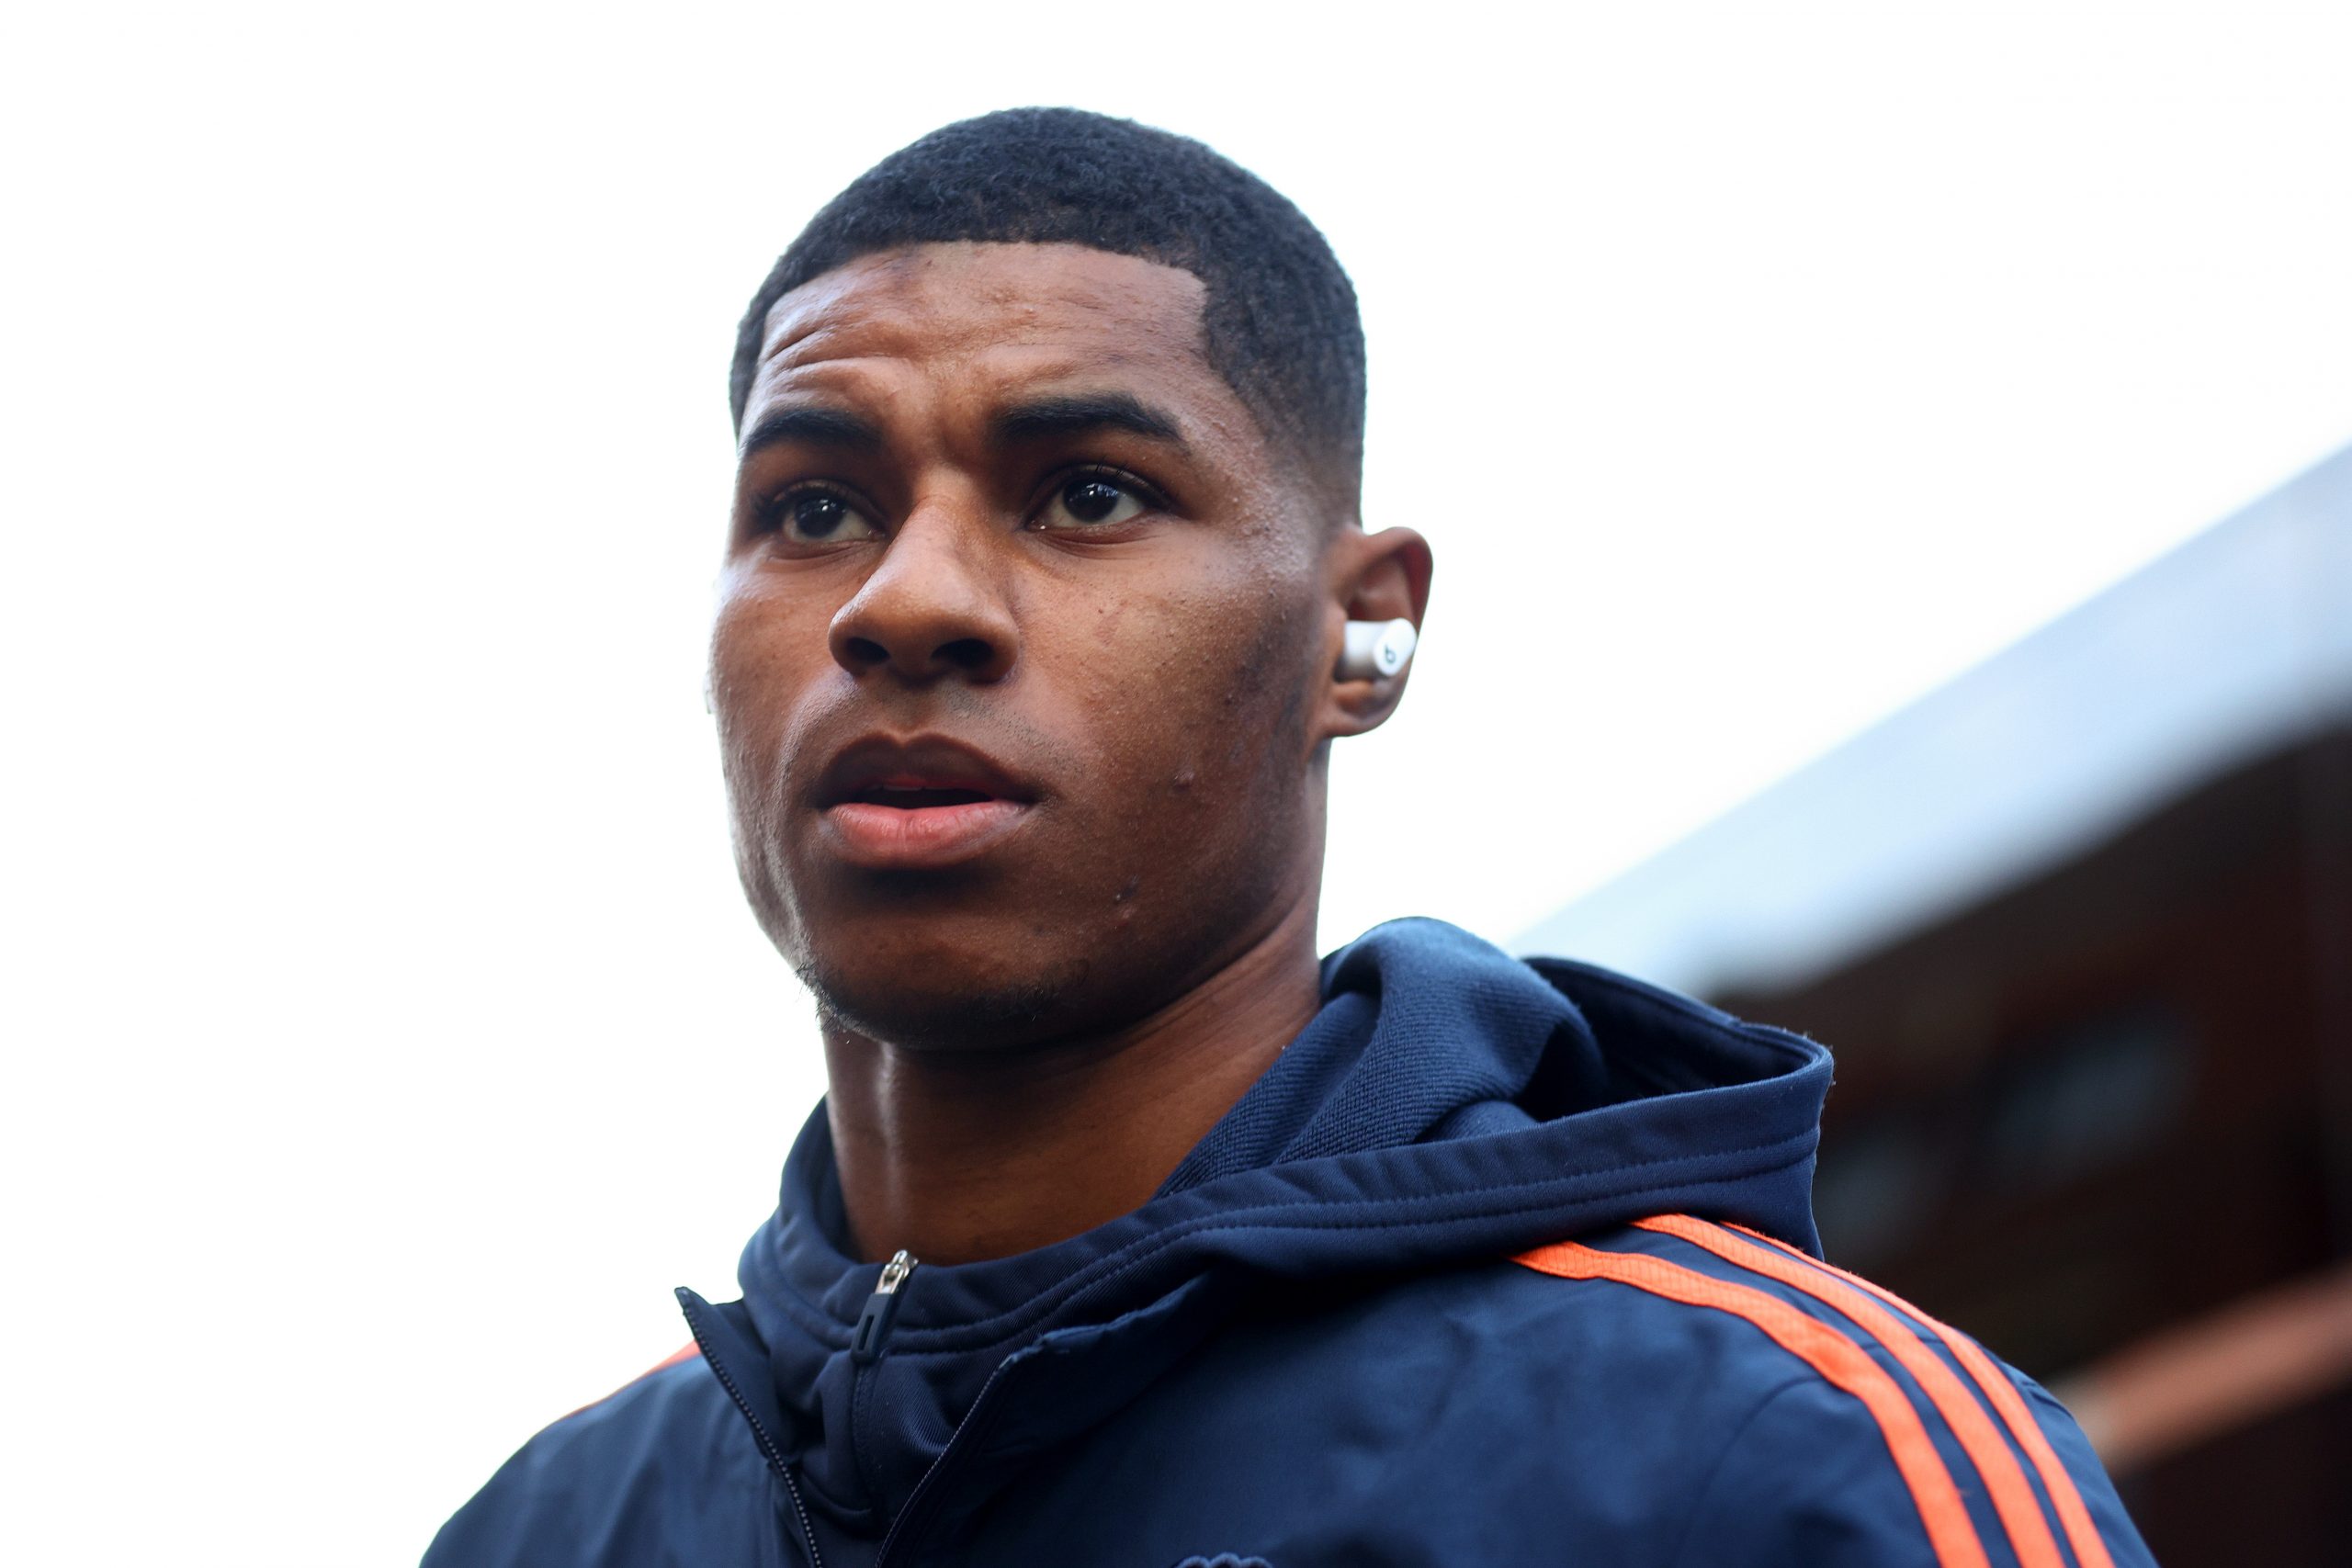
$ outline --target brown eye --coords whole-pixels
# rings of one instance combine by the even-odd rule
[[[829,491],[808,491],[786,498],[779,509],[782,533],[793,542],[835,542],[876,536],[876,532],[871,521],[845,498]]]
[[[1066,482],[1046,508],[1036,525],[1043,528],[1069,529],[1103,526],[1129,520],[1146,511],[1146,503],[1132,489],[1102,475],[1084,475]]]

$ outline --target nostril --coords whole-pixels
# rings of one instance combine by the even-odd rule
[[[844,649],[850,660],[861,666],[874,666],[887,661],[889,656],[887,649],[882,645],[870,639],[853,636],[844,640]]]
[[[934,657],[937,660],[967,672],[982,670],[993,661],[995,652],[987,642],[978,638],[967,637],[952,640],[942,645],[935,650]]]

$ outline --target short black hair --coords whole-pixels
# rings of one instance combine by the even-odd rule
[[[1272,439],[1287,444],[1327,478],[1339,480],[1352,505],[1361,473],[1365,394],[1365,351],[1354,289],[1326,240],[1295,205],[1257,176],[1198,141],[1132,121],[1072,108],[1027,107],[1000,111],[949,125],[888,156],[827,203],[783,254],[753,298],[740,327],[729,382],[733,422],[741,430],[771,306],[791,290],[862,255],[929,243],[989,242],[1080,244],[1180,267],[1202,280],[1206,355]]]

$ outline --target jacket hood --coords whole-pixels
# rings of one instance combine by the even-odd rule
[[[851,1256],[823,1107],[808,1120],[786,1166],[780,1208],[752,1239],[740,1266],[743,1301],[717,1308],[680,1292],[706,1354],[774,1461],[789,1464],[827,1532],[870,1539],[900,1516],[947,1448],[990,1383],[1019,1381],[1022,1398],[990,1391],[985,1463],[958,1465],[959,1486],[984,1485],[987,1471],[1078,1433],[1116,1409],[1227,1317],[1270,1293],[1352,1290],[1400,1275],[1494,1262],[1519,1251],[1671,1210],[1739,1223],[1817,1252],[1808,1193],[1830,1058],[1821,1046],[1597,968],[1558,960],[1519,961],[1451,926],[1419,919],[1385,925],[1323,961],[1321,1011],[1140,1209],[1065,1242],[1000,1260],[916,1269],[900,1291],[880,1356],[860,1362],[852,1343],[881,1270]]]

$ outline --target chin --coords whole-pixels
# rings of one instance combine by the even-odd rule
[[[942,1053],[1015,1050],[1117,1032],[1148,1017],[1235,956],[1252,937],[1264,910],[1281,903],[1279,879],[1262,869],[1284,863],[1281,854],[1253,843],[1246,855],[1215,845],[1181,859],[1165,851],[1098,863],[1039,865],[1029,857],[1001,857],[946,874],[886,876],[813,865],[796,877],[745,875],[753,906],[775,947],[814,995],[822,1012],[856,1033],[907,1049]],[[1156,861],[1177,866],[1136,895],[1132,866]],[[750,862],[747,872],[783,862]]]
[[[786,954],[825,1013],[864,1035],[911,1049],[967,1051],[1018,1048],[1045,1043],[1087,1027],[1099,1013],[1116,1010],[1115,999],[1094,995],[1098,966],[1086,955],[1051,952],[1034,941],[1016,940],[1002,922],[987,922],[984,931],[960,932],[931,920],[899,919],[881,932],[830,931],[827,940],[802,943]]]

